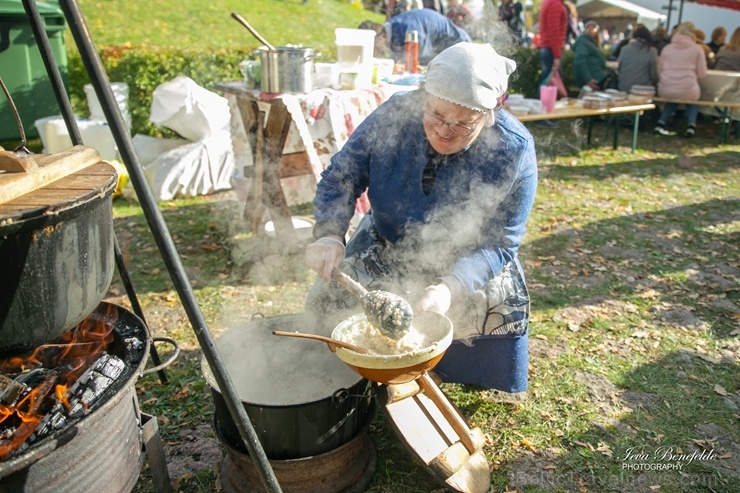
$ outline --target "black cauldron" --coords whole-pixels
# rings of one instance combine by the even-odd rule
[[[76,326],[96,308],[107,292],[114,272],[114,237],[112,225],[112,196],[117,180],[115,168],[102,162],[37,191],[0,205],[0,354],[13,354],[34,348],[57,337]]]
[[[332,353],[323,342],[275,336],[273,330],[306,332],[323,335],[330,334],[333,326],[324,327],[307,313],[254,319],[224,332],[216,341],[216,345],[267,457],[273,460],[291,460],[322,454],[335,449],[355,438],[366,426],[373,414],[372,383],[353,372]],[[220,435],[231,445],[243,453],[248,453],[207,362],[204,357],[201,363],[204,377],[211,388]]]

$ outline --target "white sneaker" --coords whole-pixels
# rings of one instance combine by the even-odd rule
[[[666,136],[670,135],[670,132],[661,125],[657,125],[654,129],[654,133]]]

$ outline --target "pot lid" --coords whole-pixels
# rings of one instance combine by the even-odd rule
[[[485,439],[480,428],[469,429],[461,414],[446,398],[429,375],[425,374],[415,380],[403,384],[393,385],[379,385],[378,395],[393,430],[409,451],[430,474],[449,489],[463,493],[488,493],[491,483],[490,467],[483,449]]]
[[[114,167],[102,161],[94,149],[79,145],[61,153],[32,155],[19,160],[13,153],[0,151],[0,227],[5,227],[47,217],[57,217],[66,211],[75,210],[96,197],[112,194],[117,182],[117,173]]]

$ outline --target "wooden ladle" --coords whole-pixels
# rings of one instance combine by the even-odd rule
[[[336,352],[336,347],[341,347],[362,354],[371,354],[368,350],[343,341],[324,336],[306,333],[279,331],[273,331],[274,335],[318,340],[326,343],[332,352]]]

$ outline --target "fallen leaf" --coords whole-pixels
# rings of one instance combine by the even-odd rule
[[[718,456],[716,457],[719,459],[729,459],[733,457],[733,454],[729,452]]]
[[[729,396],[730,394],[725,388],[718,384],[715,384],[714,389],[715,393],[716,393],[722,396]]]
[[[525,438],[520,441],[521,445],[522,445],[528,448],[533,451],[536,451],[536,449],[534,445],[529,439]]]
[[[574,443],[584,448],[586,448],[593,452],[594,450],[594,448],[591,444],[577,441],[574,441]]]
[[[596,450],[600,452],[603,455],[608,457],[612,457],[613,456],[613,452],[609,446],[609,445],[603,443],[599,443],[597,446]]]

